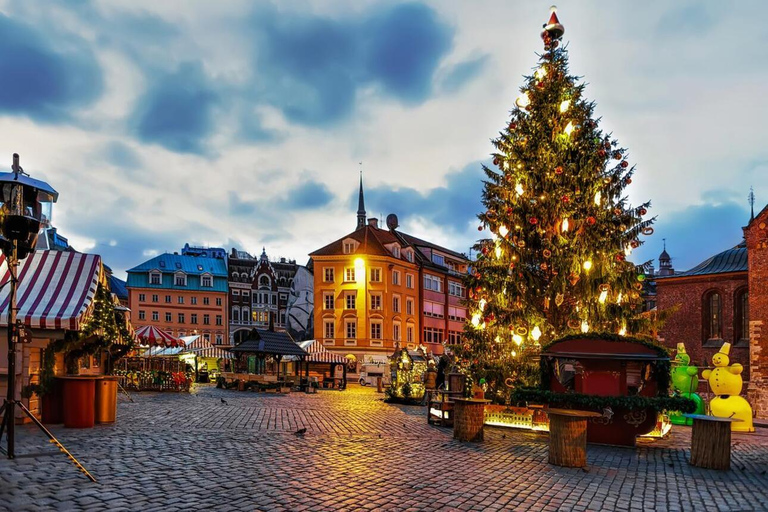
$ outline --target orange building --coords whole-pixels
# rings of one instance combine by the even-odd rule
[[[228,344],[227,324],[227,281],[226,260],[219,258],[173,254],[162,254],[128,270],[127,284],[132,324],[137,327],[153,325],[177,337],[198,334],[205,340],[214,344]]]
[[[466,308],[463,304],[466,295],[461,279],[462,273],[467,273],[468,261],[463,255],[398,231],[396,215],[388,216],[388,229],[380,229],[375,217],[366,222],[361,183],[357,230],[310,254],[314,272],[314,323],[315,339],[321,340],[325,349],[342,354],[359,364],[371,359],[381,361],[394,351],[395,346],[414,348],[422,344],[435,353],[442,354],[444,343],[458,342],[466,317]]]

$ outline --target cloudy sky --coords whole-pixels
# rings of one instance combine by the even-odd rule
[[[386,2],[354,0],[316,1],[60,1],[0,0],[0,164],[17,151],[27,172],[52,184],[61,193],[53,222],[78,250],[100,253],[119,274],[156,253],[178,250],[185,242],[242,249],[306,261],[308,253],[354,229],[358,172],[362,161],[368,215],[398,214],[403,230],[465,252],[476,236],[482,176],[480,166],[492,149],[489,141],[504,125],[523,77],[536,65],[540,29],[548,14],[549,3],[505,0]],[[650,198],[658,222],[638,257],[656,258],[665,237],[676,269],[687,269],[713,253],[739,243],[749,212],[746,197],[753,184],[759,209],[768,202],[767,6],[762,2],[655,2],[566,0],[558,4],[570,51],[572,71],[588,83],[585,96],[596,101],[603,128],[613,132],[639,168],[628,193],[635,204]]]

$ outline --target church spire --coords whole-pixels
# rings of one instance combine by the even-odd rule
[[[362,176],[362,170],[360,170],[360,175],[359,196],[357,216],[357,229],[364,227],[366,223],[366,213],[364,203],[364,198]],[[360,164],[362,165],[362,161]]]
[[[750,221],[751,223],[754,219],[754,206],[755,198],[754,193],[752,185],[750,188],[750,192],[748,196],[748,200],[750,204],[751,212]]]

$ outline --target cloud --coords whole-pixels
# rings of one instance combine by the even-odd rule
[[[53,41],[31,27],[0,14],[0,76],[3,82],[0,88],[0,112],[16,115],[23,115],[40,122],[57,122],[72,119],[74,109],[88,105],[100,97],[103,88],[102,74],[93,53],[81,40],[74,38]]]
[[[489,59],[488,54],[477,57],[460,62],[449,69],[440,82],[440,89],[447,93],[453,93],[458,91],[475,78],[483,71]]]
[[[711,29],[716,24],[716,20],[707,10],[707,6],[700,3],[690,3],[686,5],[676,5],[662,16],[657,25],[656,30],[657,34],[665,36],[678,36],[682,34],[687,36],[698,35]]]
[[[122,168],[131,170],[140,168],[143,164],[142,160],[136,152],[123,142],[118,141],[114,141],[107,144],[103,151],[105,159],[111,164]]]
[[[199,63],[183,63],[174,73],[159,77],[139,102],[135,116],[135,128],[138,138],[144,142],[158,144],[175,152],[201,154],[205,152],[205,140],[214,131],[212,111],[218,97],[217,91],[213,88]]]
[[[302,210],[317,209],[325,206],[329,204],[334,196],[326,185],[313,179],[309,178],[303,181],[299,186],[290,190],[288,194],[287,199],[282,206],[293,209]]]

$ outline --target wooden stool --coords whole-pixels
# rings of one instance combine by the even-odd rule
[[[694,414],[685,414],[682,416],[693,419],[690,463],[691,465],[704,468],[726,470],[730,470],[731,444],[731,423],[743,421],[741,419],[731,418],[723,418],[714,416]]]
[[[547,412],[550,420],[549,427],[550,437],[548,463],[564,467],[586,467],[587,418],[603,416],[599,413],[588,411],[557,409],[549,408]]]
[[[483,440],[484,436],[483,425],[484,427],[484,410],[485,404],[491,400],[460,398],[454,398],[455,405],[454,412],[454,438],[463,441],[475,442]]]

